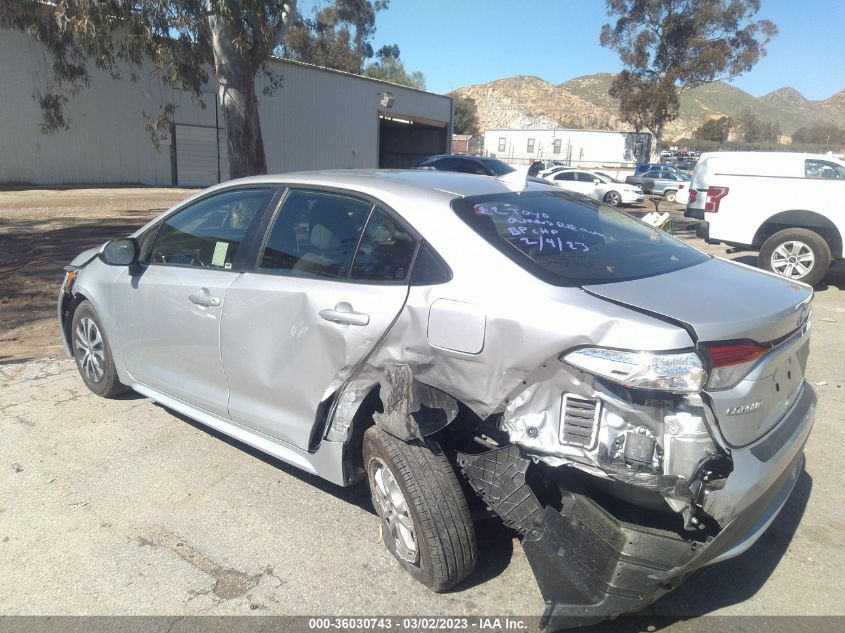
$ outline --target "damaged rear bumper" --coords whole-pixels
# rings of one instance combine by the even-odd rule
[[[627,522],[614,517],[587,494],[563,490],[560,511],[551,506],[543,507],[525,479],[531,461],[519,447],[512,445],[475,455],[458,454],[458,463],[480,497],[511,526],[523,533],[523,546],[546,603],[544,627],[551,629],[590,624],[607,618],[638,611],[680,584],[687,575],[702,567],[739,555],[751,546],[769,526],[785,504],[803,470],[803,449],[813,423],[816,396],[807,384],[789,412],[771,432],[752,445],[730,451],[734,469],[718,489],[708,490],[703,501],[704,510],[717,520],[711,532],[680,532]]]
[[[561,513],[547,506],[538,525],[525,535],[523,546],[546,603],[543,621],[544,627],[553,630],[566,627],[586,625],[623,614],[638,611],[679,585],[687,575],[702,567],[736,555],[755,542],[781,509],[795,486],[803,467],[803,454],[799,453],[791,466],[768,492],[708,542],[688,541],[675,535],[615,520],[586,496],[566,495]]]

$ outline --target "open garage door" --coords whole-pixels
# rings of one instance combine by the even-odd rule
[[[229,172],[228,159],[226,151],[226,139],[224,130],[212,127],[175,124],[176,163],[176,184],[183,187],[192,186],[208,186],[228,179]]]
[[[407,118],[401,115],[387,114],[379,114],[379,168],[406,168],[411,167],[432,154],[449,153],[448,125],[444,122]]]

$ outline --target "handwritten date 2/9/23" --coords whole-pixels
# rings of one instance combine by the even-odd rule
[[[528,246],[539,246],[540,252],[546,247],[562,252],[573,251],[587,253],[590,249],[585,243],[578,241],[565,240],[560,237],[556,229],[537,229],[535,228],[530,230],[526,227],[509,227],[508,232],[511,236],[519,238],[519,241]]]
[[[476,205],[474,212],[478,215],[490,216],[497,220],[507,222],[508,226],[509,233],[514,236],[526,235],[525,229],[531,226],[531,233],[538,237],[547,234],[551,230],[551,235],[557,235],[559,230],[564,230],[598,237],[604,239],[613,240],[601,232],[551,218],[548,213],[533,211],[511,207],[504,207]],[[518,234],[513,231],[518,228],[524,230]]]

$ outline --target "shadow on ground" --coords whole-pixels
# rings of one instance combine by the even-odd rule
[[[342,487],[299,469],[222,433],[193,420],[182,414],[157,403],[154,404],[167,410],[169,414],[201,431],[210,435],[314,487],[316,494],[326,493],[372,514],[374,521],[378,520],[365,481],[349,487]],[[497,518],[484,518],[476,521],[476,530],[479,554],[476,569],[472,575],[450,591],[460,592],[483,583],[501,574],[509,565],[513,554],[514,532],[503,525]]]
[[[6,331],[27,322],[55,317],[56,298],[63,276],[63,268],[84,250],[99,246],[112,237],[129,235],[160,211],[137,210],[127,212],[119,218],[112,218],[100,221],[59,219],[53,220],[16,220],[0,219],[0,284],[4,288],[0,305],[0,329]]]

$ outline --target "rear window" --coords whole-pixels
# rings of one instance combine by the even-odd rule
[[[565,192],[527,191],[455,199],[452,206],[457,215],[488,242],[523,268],[547,283],[564,286],[617,282],[667,273],[707,261],[708,257],[665,232],[655,229],[607,205]]]

